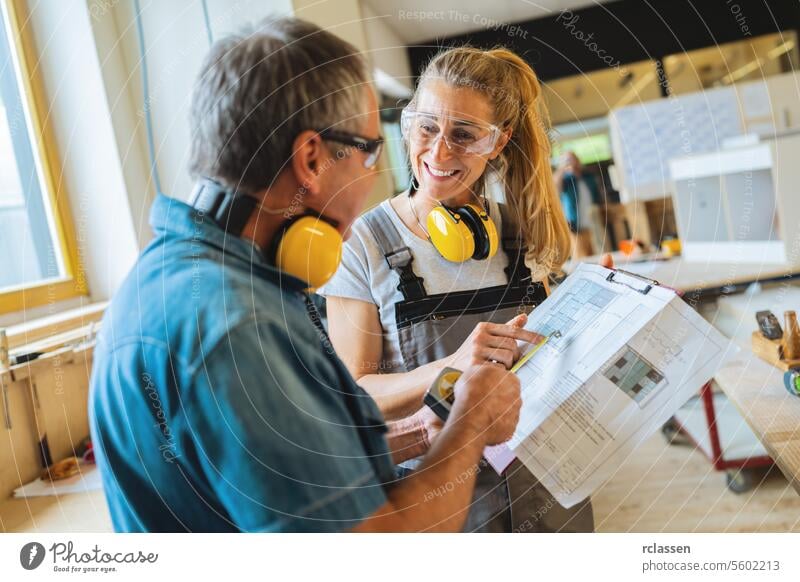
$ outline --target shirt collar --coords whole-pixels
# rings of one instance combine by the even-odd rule
[[[158,193],[151,209],[150,224],[156,236],[160,237],[172,235],[181,238],[189,238],[193,241],[206,243],[217,248],[227,255],[233,256],[251,265],[254,269],[262,272],[265,277],[275,282],[283,289],[291,291],[302,291],[308,288],[308,284],[300,279],[282,272],[269,262],[262,251],[252,242],[246,239],[229,235],[208,217],[187,204],[176,199]]]

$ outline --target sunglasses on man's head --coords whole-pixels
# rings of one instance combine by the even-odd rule
[[[354,147],[359,150],[367,154],[364,160],[364,167],[371,170],[377,163],[383,148],[384,140],[382,137],[375,139],[371,139],[351,133],[329,129],[325,129],[317,131],[323,140],[332,141],[348,146]]]

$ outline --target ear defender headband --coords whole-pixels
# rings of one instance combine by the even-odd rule
[[[474,204],[468,204],[454,209],[439,205],[428,214],[426,222],[429,239],[440,254],[448,261],[460,263],[470,259],[483,260],[491,258],[498,252],[498,235],[496,226],[488,214],[486,210]],[[410,195],[413,195],[416,190],[413,180]]]
[[[336,228],[336,223],[323,216],[309,212],[285,220],[267,251],[267,258],[281,271],[307,282],[312,290],[320,287],[332,277],[341,262],[343,238]],[[239,237],[251,216],[258,208],[258,201],[249,195],[226,189],[214,180],[203,178],[198,182],[189,201],[190,205],[207,216],[230,235]]]

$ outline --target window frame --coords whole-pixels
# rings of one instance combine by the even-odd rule
[[[29,22],[22,0],[0,0],[0,21],[0,25],[5,27],[7,18],[10,50],[15,53],[14,65],[31,145],[40,169],[41,188],[52,213],[55,230],[52,234],[54,244],[60,251],[65,274],[57,278],[50,278],[6,288],[0,292],[0,315],[23,311],[30,308],[57,303],[68,299],[89,295],[84,268],[80,258],[68,197],[64,183],[61,162],[56,153],[56,141],[49,121],[49,116],[40,66],[32,66],[32,56],[36,54]],[[25,15],[26,28],[20,26],[20,15]],[[56,183],[55,175],[61,179]]]

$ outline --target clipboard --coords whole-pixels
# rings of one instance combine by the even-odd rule
[[[653,287],[661,285],[658,281],[621,269],[613,269],[606,278],[606,281],[617,284],[623,285],[644,295],[647,295]],[[643,282],[644,286],[640,288],[635,287],[635,286],[615,278],[616,274],[621,274],[627,277],[629,277],[639,282]]]

